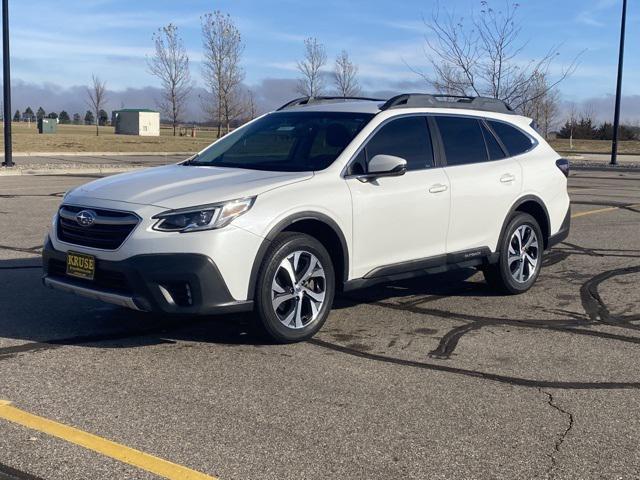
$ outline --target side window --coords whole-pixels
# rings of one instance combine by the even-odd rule
[[[514,156],[519,155],[531,149],[533,145],[532,139],[517,129],[503,122],[489,121],[488,123],[501,140],[507,149],[510,156]]]
[[[494,136],[485,125],[481,122],[482,131],[485,139],[490,160],[498,160],[507,157],[498,142]]]
[[[446,116],[436,116],[435,118],[443,141],[446,158],[448,165],[461,165],[473,163],[483,162],[487,160],[487,150],[485,146],[485,142],[479,121],[475,118]]]
[[[397,156],[403,158],[407,161],[407,171],[429,168],[433,166],[433,152],[426,117],[420,116],[413,116],[392,120],[381,128],[365,146],[367,162],[376,155],[383,154]]]

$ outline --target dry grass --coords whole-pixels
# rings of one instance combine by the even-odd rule
[[[611,153],[611,141],[597,140],[573,140],[574,148],[571,150],[568,139],[557,139],[549,142],[553,148],[557,151],[565,153],[569,152],[576,153]],[[618,142],[618,153],[639,154],[640,152],[640,141],[635,140],[633,141],[624,141]]]
[[[100,136],[95,136],[95,126],[73,125],[58,125],[58,130],[56,134],[38,134],[37,129],[33,123],[29,126],[25,123],[12,123],[13,148],[14,152],[196,152],[213,142],[216,137],[214,131],[208,130],[197,130],[196,138],[173,136],[171,129],[161,129],[161,137],[143,137],[127,135],[115,135],[113,127],[100,127]],[[3,149],[3,139],[0,134],[0,144]]]
[[[13,148],[15,152],[197,152],[214,141],[216,137],[215,131],[199,129],[196,133],[197,137],[173,137],[171,128],[162,128],[160,137],[144,137],[125,135],[115,135],[113,127],[100,127],[100,136],[95,136],[95,126],[58,125],[58,132],[54,134],[39,135],[34,124],[29,127],[27,123],[14,123],[12,127],[13,135]],[[549,141],[553,148],[560,152],[566,153],[570,152],[575,153],[586,152],[609,153],[611,149],[611,141],[587,140],[574,140],[574,150],[569,149],[569,140],[563,139]],[[619,143],[619,153],[640,153],[640,141],[624,141]],[[0,134],[0,151],[3,146],[3,138]]]

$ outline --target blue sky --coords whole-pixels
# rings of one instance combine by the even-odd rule
[[[140,88],[158,83],[146,72],[145,57],[151,50],[151,35],[159,26],[172,22],[179,26],[191,57],[193,78],[201,84],[199,60],[201,56],[200,15],[217,9],[230,13],[237,22],[246,43],[244,62],[247,85],[258,85],[265,79],[296,78],[295,62],[301,56],[304,37],[314,36],[324,43],[331,58],[342,49],[347,49],[359,66],[364,89],[371,91],[401,88],[419,80],[405,65],[427,69],[423,51],[425,30],[422,17],[430,17],[437,0],[366,1],[344,0],[283,0],[279,1],[231,0],[216,1],[208,0],[104,0],[24,1],[12,0],[11,7],[13,79],[31,84],[67,87],[87,84],[93,71],[106,80],[111,89]],[[586,48],[576,73],[560,87],[565,99],[575,101],[614,93],[621,0],[521,0],[519,10],[523,25],[523,38],[529,41],[522,55],[523,61],[540,56],[554,45],[561,44],[556,70]],[[640,44],[640,2],[631,1],[629,7],[624,93],[628,95],[640,95],[640,56],[635,52]],[[471,10],[480,8],[480,0],[440,0],[441,8],[454,9],[459,16],[468,16]],[[496,8],[503,6],[505,0],[494,0],[491,4]]]

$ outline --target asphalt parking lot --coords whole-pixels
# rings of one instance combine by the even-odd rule
[[[213,318],[171,318],[137,313],[45,289],[40,283],[39,254],[47,224],[66,189],[92,179],[85,176],[33,176],[1,178],[0,198],[0,479],[146,479],[163,466],[169,478],[272,479],[371,478],[454,479],[621,479],[640,477],[640,170],[600,171],[573,171],[570,183],[573,213],[571,237],[547,254],[540,280],[529,293],[515,297],[496,296],[485,285],[481,274],[467,270],[375,287],[339,297],[324,330],[311,342],[285,346],[266,344],[253,332],[250,315],[237,315]],[[76,427],[77,431],[51,435],[54,425]],[[114,442],[107,454],[98,452],[101,438]],[[83,431],[95,435],[80,446]]]

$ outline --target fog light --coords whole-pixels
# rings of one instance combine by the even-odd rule
[[[169,282],[171,283],[159,284],[158,286],[162,295],[169,304],[184,307],[193,305],[193,299],[192,290],[188,282]]]

